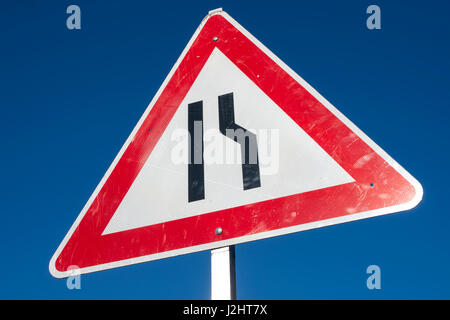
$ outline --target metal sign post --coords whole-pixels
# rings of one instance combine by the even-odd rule
[[[236,285],[235,262],[235,246],[229,246],[211,250],[211,300],[236,300]]]

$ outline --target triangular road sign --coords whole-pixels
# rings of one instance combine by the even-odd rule
[[[57,278],[71,275],[71,266],[77,266],[81,273],[91,272],[300,231],[410,209],[421,201],[423,190],[418,182],[308,84],[221,9],[210,13],[202,22],[142,117],[50,261],[50,273]],[[244,140],[227,135],[230,131],[243,133]]]

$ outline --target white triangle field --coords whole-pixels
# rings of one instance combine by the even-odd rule
[[[108,234],[249,204],[347,183],[354,182],[353,178],[345,171],[307,134],[216,47],[205,65],[121,203],[102,234]],[[217,151],[209,147],[208,142],[218,138],[226,150],[234,150],[237,159],[233,164],[205,162],[205,199],[188,203],[188,164],[182,159],[187,159],[187,139],[186,135],[188,122],[188,104],[203,100],[203,123],[205,135],[205,158]],[[219,133],[218,96],[233,92],[236,123],[257,135],[261,177],[261,187],[243,191],[242,172],[238,144]]]

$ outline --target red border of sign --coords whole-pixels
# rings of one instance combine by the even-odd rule
[[[191,247],[304,224],[397,205],[411,201],[417,195],[414,186],[354,132],[256,44],[237,28],[221,13],[208,18],[151,109],[89,207],[68,240],[53,260],[53,276],[61,275],[72,265],[84,268]],[[101,235],[138,174],[215,47],[223,53],[313,139],[347,172],[354,178],[355,182],[243,206],[115,233]],[[219,225],[224,232],[217,236],[214,231]],[[212,41],[213,37],[218,37],[218,41]]]

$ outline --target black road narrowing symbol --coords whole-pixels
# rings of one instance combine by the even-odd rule
[[[241,150],[243,185],[243,189],[247,190],[260,187],[261,185],[258,155],[257,138],[255,134],[240,126],[235,123],[233,93],[228,93],[218,97],[219,115],[219,131],[228,138],[240,144]],[[188,104],[188,116],[189,148],[188,181],[188,201],[191,202],[204,199],[205,195],[204,174],[203,147],[203,101]],[[196,138],[197,135],[201,135],[201,139]]]

